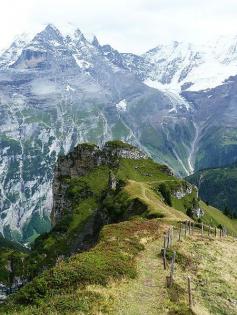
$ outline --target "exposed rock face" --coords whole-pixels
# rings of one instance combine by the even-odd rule
[[[193,186],[191,184],[185,183],[184,185],[180,186],[177,190],[173,192],[174,197],[178,198],[176,199],[181,199],[187,195],[191,194],[193,190]]]
[[[192,214],[194,217],[201,218],[203,215],[204,217],[205,212],[204,214],[204,210],[199,207],[197,208],[192,209]]]
[[[120,158],[133,159],[143,159],[147,158],[147,155],[132,146],[118,142],[107,142],[101,150],[97,145],[84,144],[80,144],[71,152],[68,155],[59,157],[58,162],[55,169],[53,185],[53,208],[51,214],[51,218],[53,225],[59,222],[66,210],[70,212],[71,206],[70,201],[66,196],[68,185],[61,179],[66,177],[70,178],[84,176],[95,167],[102,165],[108,165],[111,167],[117,167]],[[111,171],[108,188],[115,190],[117,183],[114,175]]]
[[[168,174],[166,175],[174,176],[175,175],[173,171],[166,165],[165,164],[161,166],[161,170],[162,172]]]
[[[117,181],[115,176],[111,170],[110,169],[109,178],[109,188],[112,190],[116,190],[117,185]]]
[[[108,155],[108,154],[114,157],[124,158],[137,160],[147,158],[147,156],[146,154],[131,146],[130,146],[123,148],[117,148],[110,145],[110,142],[109,142],[105,145],[104,150],[105,148],[105,154]]]

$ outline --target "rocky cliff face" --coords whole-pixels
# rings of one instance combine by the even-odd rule
[[[119,160],[121,158],[137,160],[142,159],[146,159],[147,155],[131,145],[121,143],[116,141],[117,142],[108,142],[101,148],[95,145],[85,144],[80,144],[71,152],[68,155],[59,157],[55,170],[53,184],[53,207],[51,217],[53,225],[59,222],[64,215],[65,211],[70,212],[71,210],[71,202],[67,195],[68,185],[61,179],[85,176],[95,167],[105,165],[114,168],[118,166]],[[110,173],[108,184],[108,188],[114,190],[116,189],[116,179],[114,175]]]
[[[181,199],[187,195],[190,195],[193,191],[194,187],[190,184],[186,182],[182,183],[182,185],[179,185],[181,186],[177,188],[172,192],[174,196],[178,199]]]

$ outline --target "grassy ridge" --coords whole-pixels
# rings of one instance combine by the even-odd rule
[[[204,210],[204,215],[202,219],[202,221],[206,224],[214,226],[218,226],[220,225],[226,227],[231,234],[237,235],[237,220],[235,219],[231,219],[225,215],[224,215],[222,211],[211,206],[207,206],[202,200],[200,203],[201,208]]]
[[[167,220],[185,220],[189,218],[183,213],[172,207],[164,203],[163,198],[159,191],[159,185],[164,182],[170,190],[178,188],[183,182],[168,174],[168,169],[164,166],[160,165],[149,159],[137,160],[121,159],[119,165],[112,170],[116,177],[117,183],[117,187],[116,191],[111,191],[108,187],[109,175],[110,167],[102,165],[93,169],[85,176],[69,178],[61,178],[62,183],[69,185],[66,196],[71,202],[73,211],[68,213],[66,208],[63,219],[54,227],[52,231],[37,238],[33,247],[33,251],[29,259],[27,272],[30,277],[35,276],[39,271],[43,270],[46,266],[50,267],[54,265],[58,256],[70,256],[79,234],[83,231],[85,224],[93,217],[96,208],[108,218],[109,222],[118,222],[137,215],[145,217],[156,217],[163,218]],[[188,204],[194,196],[187,196],[178,202],[185,208],[184,203]]]
[[[134,278],[136,274],[135,256],[144,248],[143,239],[148,239],[153,240],[161,236],[160,222],[140,219],[128,222],[105,226],[101,232],[98,244],[90,251],[75,255],[65,262],[61,262],[54,267],[37,277],[23,288],[11,298],[6,306],[0,308],[0,313],[5,314],[44,314],[48,312],[63,314],[72,314],[75,312],[85,312],[82,314],[93,314],[94,307],[106,308],[106,302],[102,295],[91,292],[86,289],[86,285],[107,285],[110,281],[123,278],[123,277]],[[33,306],[23,306],[29,304]]]
[[[128,159],[122,159],[111,169],[107,166],[99,166],[88,172],[86,176],[61,178],[62,184],[68,185],[65,198],[71,201],[72,211],[64,210],[64,216],[61,221],[56,224],[52,231],[36,239],[33,249],[25,263],[25,273],[32,281],[10,298],[6,305],[0,306],[0,313],[5,314],[74,314],[96,314],[100,312],[107,314],[113,314],[111,310],[111,296],[103,291],[113,283],[117,283],[126,279],[135,279],[139,276],[136,257],[146,248],[146,244],[154,241],[161,245],[163,238],[163,231],[167,224],[173,224],[190,219],[186,212],[198,198],[195,188],[188,192],[186,182],[171,175],[167,167],[160,165],[149,159],[134,160]],[[115,223],[104,226],[100,234],[97,244],[89,250],[81,253],[75,253],[77,243],[87,224],[99,212],[106,223]],[[217,210],[200,201],[200,205],[204,210],[203,222],[214,226],[223,225],[232,233],[236,230],[237,224]],[[174,309],[179,300],[172,301],[172,297],[170,306],[171,314],[189,314],[176,312],[187,310],[182,302],[180,308]],[[115,176],[118,187],[114,190],[109,187],[109,176],[111,170]],[[185,191],[184,196],[178,200],[176,196],[177,191]],[[115,147],[117,143],[110,143],[111,147]],[[183,301],[183,295],[177,291]]]

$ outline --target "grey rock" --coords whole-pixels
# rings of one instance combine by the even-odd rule
[[[183,185],[176,190],[172,192],[173,196],[177,198],[177,199],[181,199],[188,195],[190,195],[193,191],[193,186],[191,184],[187,183],[184,184],[186,185]]]
[[[110,170],[109,175],[109,189],[114,190],[116,190],[117,185],[117,181],[115,176],[112,171],[113,170]]]

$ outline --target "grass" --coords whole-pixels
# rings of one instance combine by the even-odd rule
[[[172,200],[172,204],[174,208],[178,210],[184,212],[182,213],[186,213],[187,209],[191,206],[193,199],[195,199],[197,195],[196,191],[194,189],[191,194],[184,197],[180,199],[174,198],[173,196]]]
[[[60,255],[69,256],[74,245],[78,238],[80,233],[83,229],[86,223],[90,218],[94,211],[97,205],[95,199],[91,197],[83,200],[78,204],[74,206],[73,214],[65,216],[58,226],[57,224],[54,228],[50,233],[43,235],[37,239],[33,247],[33,250],[30,255],[27,261],[28,269],[28,276],[32,277],[47,267],[50,267],[54,265],[56,260]],[[32,263],[33,260],[36,263]]]
[[[44,314],[44,309],[50,309],[51,312],[58,312],[61,306],[68,303],[68,314],[70,314],[70,307],[79,311],[83,311],[84,305],[80,299],[76,300],[75,299],[79,291],[84,300],[87,296],[87,303],[91,308],[93,304],[97,304],[103,300],[103,296],[93,293],[89,294],[86,286],[93,285],[107,286],[112,281],[117,281],[125,277],[134,279],[137,273],[135,259],[139,252],[144,249],[143,240],[146,239],[154,240],[160,237],[162,232],[160,228],[160,223],[154,220],[150,221],[140,219],[106,226],[102,230],[98,244],[90,251],[75,255],[68,260],[61,262],[51,269],[46,271],[36,278],[13,296],[9,300],[7,305],[0,309],[0,313],[7,314],[7,312],[21,314]],[[33,306],[24,306],[29,303]],[[90,313],[88,308],[88,315]]]
[[[121,179],[125,181],[127,180],[131,180],[147,182],[167,180],[173,180],[176,178],[168,174],[168,169],[167,169],[162,165],[155,163],[153,160],[149,159],[134,160],[128,159],[122,159],[120,162],[119,168],[117,172],[117,176]]]
[[[69,256],[77,241],[80,233],[82,233],[86,224],[93,216],[96,210],[99,206],[99,201],[103,190],[107,187],[108,183],[109,169],[105,166],[100,166],[89,172],[87,176],[70,178],[61,178],[61,181],[68,186],[66,198],[70,199],[72,206],[72,211],[69,212],[65,209],[64,217],[59,223],[55,225],[51,232],[44,234],[37,239],[36,240],[33,246],[33,250],[28,259],[28,266],[27,271],[31,278],[47,267],[52,267],[55,263],[58,257],[62,255]],[[91,148],[88,144],[86,148]]]
[[[237,311],[236,300],[237,294],[236,284],[237,260],[236,241],[232,238],[227,238],[221,241],[217,238],[200,237],[200,232],[196,231],[194,235],[186,237],[186,239],[176,243],[170,252],[176,251],[176,259],[174,279],[174,286],[170,290],[166,286],[166,276],[169,275],[169,269],[164,271],[160,251],[163,244],[161,239],[156,240],[149,242],[145,245],[145,250],[137,255],[137,267],[138,277],[132,280],[125,280],[118,283],[114,283],[107,288],[103,289],[97,287],[97,291],[103,292],[104,295],[112,296],[111,310],[109,314],[132,315],[152,314],[178,314],[182,315],[186,314],[207,315],[205,314],[226,315],[234,315]],[[193,297],[195,304],[190,311],[188,307],[187,276],[191,275],[192,291]],[[165,230],[169,226],[163,226]],[[177,240],[177,234],[175,236]]]
[[[152,189],[150,186],[145,183],[141,182],[132,181],[130,180],[127,185],[126,184],[125,191],[133,198],[139,198],[143,203],[147,205],[148,209],[147,210],[148,214],[147,212],[148,217],[153,215],[157,217],[164,218],[167,220],[182,221],[190,219],[186,216],[186,215],[172,207],[170,207],[164,203]]]
[[[237,311],[236,300],[237,295],[236,284],[237,261],[236,242],[233,238],[228,238],[224,240],[203,238],[197,236],[193,236],[182,243],[177,245],[176,249],[184,255],[189,256],[191,263],[188,269],[186,269],[192,276],[194,298],[196,301],[196,310],[197,314],[201,314],[198,308],[198,304],[207,310],[209,314],[235,315]]]
[[[149,213],[152,214],[170,219],[179,220],[185,220],[189,218],[186,215],[186,211],[195,197],[196,199],[196,192],[195,188],[191,193],[180,199],[174,198],[173,192],[186,187],[186,182],[170,175],[169,170],[149,159],[135,161],[133,160],[123,159],[120,164],[117,174],[119,178],[127,182],[125,190],[130,196],[138,198],[147,204]],[[165,204],[161,195],[159,192],[159,186],[163,182],[171,192],[172,196],[172,203],[173,207],[169,207]],[[180,213],[181,210],[184,214]]]
[[[74,179],[77,180],[82,181],[88,185],[92,191],[93,193],[98,194],[100,193],[107,188],[108,184],[109,172],[109,168],[106,166],[100,166],[89,172],[87,176],[82,179],[83,178]]]
[[[209,224],[213,226],[223,225],[229,232],[235,234],[233,235],[237,235],[237,220],[235,220],[231,219],[223,214],[223,212],[211,206],[207,206],[202,200],[200,203],[201,208],[204,209],[204,213],[205,213],[202,219],[202,220],[205,224]]]
[[[61,181],[68,186],[66,198],[70,199],[72,206],[72,212],[68,214],[66,208],[63,220],[55,227],[49,235],[43,236],[38,239],[35,244],[33,254],[34,260],[39,260],[39,266],[34,264],[34,269],[30,266],[31,273],[35,274],[42,270],[43,266],[53,266],[57,257],[61,255],[69,255],[75,241],[85,225],[92,216],[96,209],[106,209],[107,215],[112,221],[117,222],[128,218],[132,216],[139,215],[146,217],[164,217],[168,220],[186,220],[188,217],[175,209],[164,204],[161,196],[154,191],[156,185],[164,181],[173,188],[181,183],[174,177],[169,175],[167,168],[154,162],[150,159],[138,160],[121,159],[118,167],[113,170],[116,176],[118,183],[118,190],[114,192],[109,191],[108,187],[109,171],[109,167],[105,165],[99,166],[88,172],[86,176],[69,178],[61,178]],[[117,142],[109,142],[108,145],[114,147]],[[41,258],[37,255],[37,251],[41,253]],[[118,147],[122,147],[121,143]],[[91,148],[90,144],[87,148]],[[30,265],[32,264],[30,258]]]
[[[65,314],[103,314],[138,315],[149,314],[186,315],[190,314],[203,315],[213,314],[218,315],[236,315],[237,291],[236,287],[237,261],[236,240],[230,237],[221,240],[217,238],[201,237],[199,229],[195,231],[194,235],[188,236],[180,242],[175,242],[173,246],[168,253],[168,257],[176,250],[176,260],[174,278],[174,285],[171,289],[166,287],[166,277],[170,270],[164,271],[160,253],[163,245],[163,234],[170,226],[157,220],[147,220],[139,219],[106,226],[102,230],[99,242],[95,248],[87,252],[78,254],[66,261],[60,263],[51,270],[47,271],[26,286],[9,300],[7,305],[0,307],[0,314],[22,315]],[[192,292],[194,303],[192,310],[188,308],[187,275],[191,276]],[[174,232],[175,241],[178,233]]]

